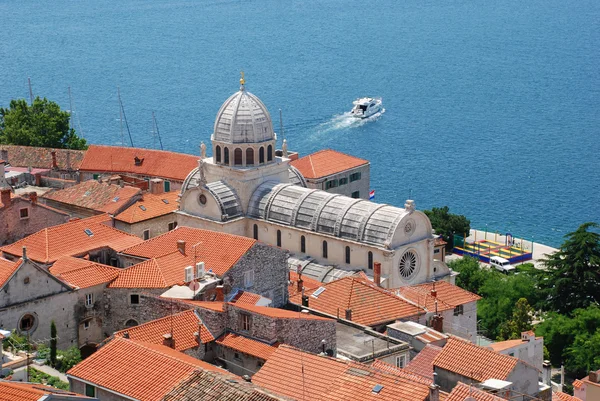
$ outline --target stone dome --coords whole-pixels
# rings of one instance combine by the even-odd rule
[[[237,143],[257,143],[274,140],[275,136],[270,115],[266,107],[258,97],[245,90],[244,85],[242,85],[239,91],[228,98],[223,104],[218,112],[215,122],[213,140],[219,142],[236,144]]]

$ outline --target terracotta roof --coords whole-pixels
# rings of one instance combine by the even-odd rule
[[[375,369],[382,371],[382,372],[402,377],[412,381],[415,381],[424,384],[429,385],[433,383],[433,379],[428,379],[424,377],[410,372],[405,369],[396,367],[396,366],[377,359],[369,366]]]
[[[567,394],[559,391],[556,391],[552,393],[552,401],[582,401],[580,398],[573,396]]]
[[[215,340],[213,334],[208,330],[194,310],[189,310],[158,319],[133,327],[119,331],[114,334],[117,337],[123,337],[127,332],[131,340],[155,344],[163,344],[164,335],[172,333],[175,344],[175,350],[182,351],[199,346],[195,333],[200,332],[202,343],[207,343]]]
[[[246,304],[247,305],[256,305],[257,303],[261,298],[261,296],[257,294],[251,293],[252,292],[239,291],[236,295],[231,301],[233,303],[240,305]]]
[[[20,259],[14,262],[1,258],[0,259],[0,287],[1,289],[4,285],[21,264],[22,260]]]
[[[295,319],[318,320],[322,320],[333,321],[330,319],[306,313],[298,312],[282,309],[263,306],[259,306],[244,304],[235,304],[229,303],[228,305],[251,312],[263,315],[272,318]]]
[[[166,288],[178,284],[183,286],[185,277],[184,271],[187,266],[194,266],[194,261],[192,257],[183,255],[177,250],[171,253],[158,258],[151,259],[121,270],[118,277],[108,286],[112,288]]]
[[[233,333],[228,333],[221,336],[216,342],[218,344],[238,351],[247,354],[266,360],[276,351],[279,344],[270,345],[256,340],[252,339]]]
[[[590,381],[589,379],[589,375],[580,380],[581,382],[592,385],[598,387],[600,387],[600,383]],[[600,376],[600,370],[597,370],[597,374],[599,374]]]
[[[77,256],[85,254],[89,251],[106,247],[113,249],[118,252],[142,242],[140,238],[108,226],[111,220],[110,216],[104,214],[83,219],[73,221],[41,230],[12,244],[0,248],[1,251],[17,256],[22,256],[22,246],[27,246],[27,254],[29,258],[39,263],[48,264],[52,263],[62,256]],[[90,230],[91,235],[86,234],[85,230]]]
[[[138,148],[90,145],[79,168],[82,171],[106,173],[127,173],[136,174],[144,176],[157,177],[183,181],[192,170],[198,167],[198,156],[172,152]],[[135,161],[136,158],[142,162],[137,165]]]
[[[433,361],[442,350],[442,348],[431,344],[427,344],[416,356],[416,357],[409,361],[405,369],[407,371],[428,379],[432,382],[433,380],[434,367],[433,366]]]
[[[505,380],[518,363],[518,359],[507,355],[500,354],[462,339],[453,336],[450,337],[440,353],[434,358],[433,366],[450,371],[465,377],[473,379],[481,382],[491,378],[496,379]]]
[[[441,237],[436,237],[434,240],[434,246],[438,246],[447,245],[447,242],[440,236]]]
[[[127,223],[132,224],[172,213],[173,212],[178,209],[178,192],[168,192],[160,194],[143,194],[143,197],[135,203],[117,215],[114,219]]]
[[[488,348],[496,352],[498,352],[515,347],[516,346],[527,343],[527,341],[524,341],[520,339],[512,339],[514,340],[509,340],[492,343],[486,346]]]
[[[584,384],[581,380],[577,379],[573,382],[573,387],[576,389],[580,389],[583,385]]]
[[[67,372],[68,376],[81,379],[96,385],[133,398],[146,401],[159,401],[175,386],[196,369],[200,369],[212,371],[221,371],[217,367],[162,345],[150,344],[116,337],[92,355],[75,366]]]
[[[342,172],[364,165],[369,164],[369,161],[352,156],[336,151],[329,149],[325,149],[290,162],[291,165],[300,171],[303,176],[308,179],[316,179],[325,177]]]
[[[53,275],[58,277],[75,287],[84,288],[90,287],[111,281],[117,277],[120,269],[113,267],[89,261],[89,260],[65,256],[58,259],[49,270]]]
[[[300,293],[302,291],[298,291],[298,286],[297,284],[299,276],[296,272],[290,271],[290,279],[288,285],[288,290],[290,298]],[[317,288],[322,285],[322,283],[309,277],[307,275],[302,276],[304,291]]]
[[[9,381],[0,380],[0,401],[39,401],[44,396],[54,394],[58,396],[67,398],[76,397],[83,399],[89,399],[89,398],[79,394],[36,383],[29,383]]]
[[[62,203],[66,205],[71,205],[100,212],[113,214],[119,211],[125,206],[131,202],[133,197],[141,195],[141,190],[138,188],[127,186],[122,187],[118,185],[106,183],[100,183],[95,180],[90,180],[67,188],[46,193],[42,198]]]
[[[51,152],[55,150],[56,154],[57,164],[59,169],[63,170],[67,170],[67,153],[69,157],[71,169],[76,170],[78,169],[82,161],[86,151],[78,150],[56,149],[40,147],[35,147],[12,145],[0,145],[0,150],[7,150],[8,154],[8,158],[7,162],[12,166],[25,167],[46,168],[48,169],[52,168],[52,157]]]
[[[163,398],[163,401],[273,401],[278,401],[289,400],[289,398],[271,394],[267,391],[251,383],[245,381],[235,376],[200,370],[197,370],[192,373]]]
[[[309,296],[309,308],[317,310],[335,316],[345,317],[346,309],[352,309],[352,321],[367,326],[373,326],[394,321],[400,319],[424,314],[423,310],[401,298],[361,279],[353,276],[349,276],[327,283],[323,283],[321,287],[326,290],[312,289],[304,292]],[[301,294],[297,294],[292,298],[290,298],[290,302],[301,305]],[[317,291],[321,292],[316,298],[313,294]]]
[[[437,292],[438,310],[445,310],[452,309],[459,305],[462,305],[479,300],[481,297],[445,281],[439,281],[434,283],[427,283],[411,286],[402,287],[397,289],[397,293],[404,298],[424,307],[430,311],[435,311],[435,298],[431,295],[431,291],[434,287]]]
[[[476,401],[507,401],[503,398],[501,398],[491,394],[483,391],[474,387],[471,387],[459,381],[456,386],[452,390],[449,395],[446,399],[446,401],[465,401],[466,398],[470,396]]]
[[[224,312],[224,302],[208,301],[199,301],[184,299],[173,299],[173,300],[191,305],[201,308],[219,312]],[[168,297],[164,299],[169,299]]]
[[[140,244],[123,250],[123,253],[144,258],[153,258],[172,253],[177,250],[177,240],[185,240],[185,254],[205,263],[206,271],[211,270],[219,276],[225,274],[257,241],[246,237],[224,233],[187,227],[178,227],[162,235],[155,237]]]
[[[262,368],[253,377],[253,382],[274,392],[300,400],[343,400],[348,401],[381,400],[386,399],[404,401],[414,401],[425,400],[428,396],[429,390],[427,385],[382,372],[366,365],[313,354],[295,349],[286,345],[281,345],[270,357]],[[378,385],[383,386],[378,394],[372,391]]]

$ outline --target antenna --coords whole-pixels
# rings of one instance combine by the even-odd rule
[[[28,82],[30,98],[31,105],[33,105],[34,99],[32,90],[32,86],[30,77],[28,77]]]

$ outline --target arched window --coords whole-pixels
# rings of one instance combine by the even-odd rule
[[[258,240],[258,228],[257,224],[254,224],[253,229],[253,238],[256,240]]]
[[[246,165],[254,165],[254,150],[251,148],[247,148],[246,153]]]
[[[242,165],[243,163],[243,153],[241,149],[240,148],[236,148],[234,151],[234,165]]]
[[[229,150],[226,146],[224,149],[224,163],[225,165],[229,165]]]
[[[138,323],[137,321],[133,319],[130,319],[126,321],[125,326],[127,328],[133,327],[138,325]]]
[[[265,154],[264,147],[260,147],[259,152],[259,163],[262,164],[265,162]]]
[[[216,163],[221,163],[221,148],[218,144],[216,147]]]
[[[345,262],[346,264],[350,264],[351,257],[350,259],[350,257],[351,251],[349,246],[346,246],[345,249]]]
[[[279,230],[277,230],[277,246],[280,247],[282,246],[281,235],[281,231]]]
[[[272,145],[268,145],[267,150],[267,161],[272,161],[273,156],[273,152]]]
[[[373,268],[373,254],[370,250],[368,253],[368,269],[372,270]]]
[[[301,251],[302,253],[306,253],[306,243],[305,236],[301,236]]]
[[[323,241],[322,250],[322,252],[323,258],[327,259],[328,255],[327,248],[327,241]]]

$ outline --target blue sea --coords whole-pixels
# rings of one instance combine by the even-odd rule
[[[6,107],[12,98],[29,97],[28,80],[30,76],[34,95],[45,96],[70,109],[68,86],[72,92],[75,125],[90,143],[120,145],[121,137],[117,91],[118,85],[135,147],[158,147],[151,116],[154,110],[165,150],[198,154],[200,141],[209,142],[216,113],[224,100],[239,88],[239,71],[245,71],[248,90],[260,97],[269,108],[278,133],[280,108],[288,147],[303,155],[326,147],[371,160],[371,188],[376,190],[376,201],[402,206],[407,198],[414,198],[419,209],[448,205],[452,211],[470,217],[473,227],[502,232],[556,246],[582,222],[600,221],[600,1],[596,0],[509,0],[487,1],[463,0],[380,0],[372,2],[352,2],[337,0],[178,0],[30,1],[0,0],[0,106]],[[386,111],[379,119],[357,124],[344,115],[355,98],[367,95],[382,97]]]

